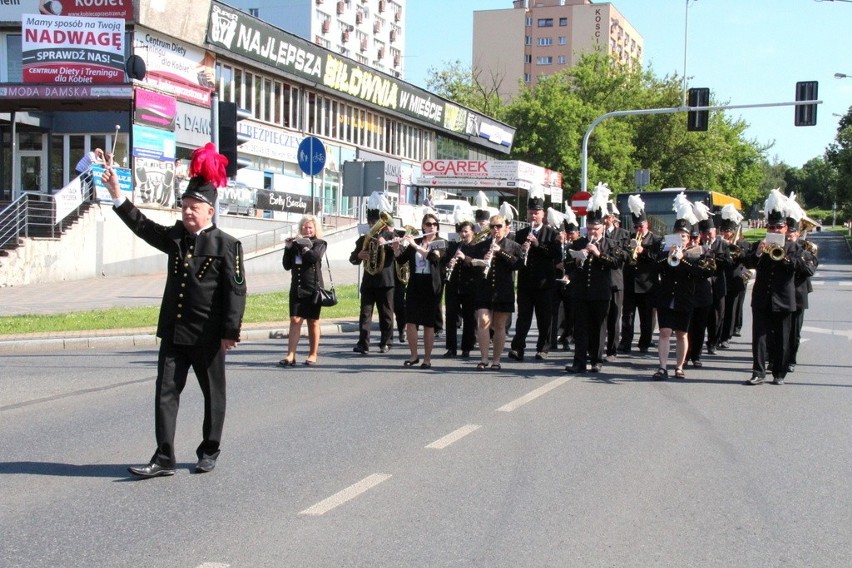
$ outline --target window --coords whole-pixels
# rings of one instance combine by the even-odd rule
[[[250,15],[254,17],[259,17],[259,9],[257,8],[249,8],[248,11],[249,15]]]
[[[567,57],[563,55],[559,55],[557,60],[558,64],[563,65],[567,64]]]
[[[537,65],[551,65],[553,62],[553,57],[551,56],[539,56],[536,61]]]
[[[537,24],[538,27],[553,27],[553,19],[551,18],[540,18],[542,19],[538,19]]]
[[[568,26],[568,19],[564,17],[560,18],[559,19],[559,26],[562,27]]]
[[[525,26],[527,27],[531,27],[532,25],[532,17],[530,16],[526,16],[525,21]]]
[[[527,73],[524,73],[524,77],[523,79],[525,84],[529,84],[531,81],[531,74]]]
[[[531,64],[532,62],[532,55],[530,54],[525,54],[524,57],[524,63],[527,64]]]
[[[525,45],[532,45],[532,37],[528,35],[526,36],[525,37]]]
[[[558,39],[558,44],[561,45],[567,45],[567,37],[565,36],[560,36]]]
[[[538,45],[541,46],[551,46],[553,43],[552,38],[548,37],[542,37],[538,39]]]

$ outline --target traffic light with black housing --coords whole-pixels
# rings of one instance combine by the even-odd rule
[[[817,122],[817,104],[811,104],[807,105],[795,105],[795,117],[794,122],[795,126],[814,126]],[[816,101],[818,98],[818,81],[803,81],[796,83],[796,101]]]
[[[249,137],[239,133],[238,122],[251,116],[251,112],[245,109],[239,108],[236,103],[220,101],[218,105],[218,136],[219,152],[228,159],[226,173],[229,178],[235,178],[238,169],[251,165],[250,160],[239,157],[238,150],[239,146],[249,141]]]
[[[709,111],[688,111],[687,131],[707,131],[709,123]],[[704,107],[709,106],[710,98],[710,88],[690,88],[688,91],[688,107]]]

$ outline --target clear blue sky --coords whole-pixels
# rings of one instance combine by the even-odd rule
[[[834,79],[835,72],[852,75],[852,55],[848,39],[852,32],[852,3],[840,1],[791,0],[689,0],[688,13],[687,76],[691,87],[710,87],[715,103],[746,104],[794,101],[796,81],[819,80],[819,98],[825,102],[818,107],[818,124],[814,127],[793,127],[793,107],[784,107],[730,111],[750,124],[746,135],[762,144],[776,142],[767,155],[797,167],[824,153],[826,146],[834,140],[839,119],[832,113],[845,114],[852,105],[852,79]],[[513,0],[407,0],[405,80],[424,87],[428,69],[457,59],[469,66],[471,58],[472,16],[474,10],[510,9]],[[643,37],[645,49],[644,66],[650,66],[659,78],[672,73],[683,74],[686,0],[618,0],[611,2],[633,25]]]

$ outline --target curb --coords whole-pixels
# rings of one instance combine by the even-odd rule
[[[152,333],[137,333],[106,336],[39,338],[26,338],[6,340],[0,340],[0,353],[15,353],[48,351],[108,349],[135,347],[157,347],[161,340]],[[241,343],[287,339],[289,333],[289,328],[283,327],[257,327],[243,330],[241,334]],[[359,330],[357,322],[343,321],[321,324],[320,329],[322,334],[346,333]],[[303,327],[303,337],[308,334]]]

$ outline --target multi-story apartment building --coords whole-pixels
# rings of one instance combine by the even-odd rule
[[[403,78],[404,46],[404,32],[405,0],[229,0],[229,4],[273,25],[310,41],[330,51],[350,58],[360,63],[398,78]]]
[[[513,0],[514,8],[474,11],[472,67],[476,71],[487,71],[489,76],[499,79],[501,97],[508,99],[517,95],[522,85],[534,86],[542,76],[549,75],[569,67],[585,52],[600,50],[613,54],[626,65],[642,62],[643,40],[640,34],[611,3],[594,3],[590,0]]]

